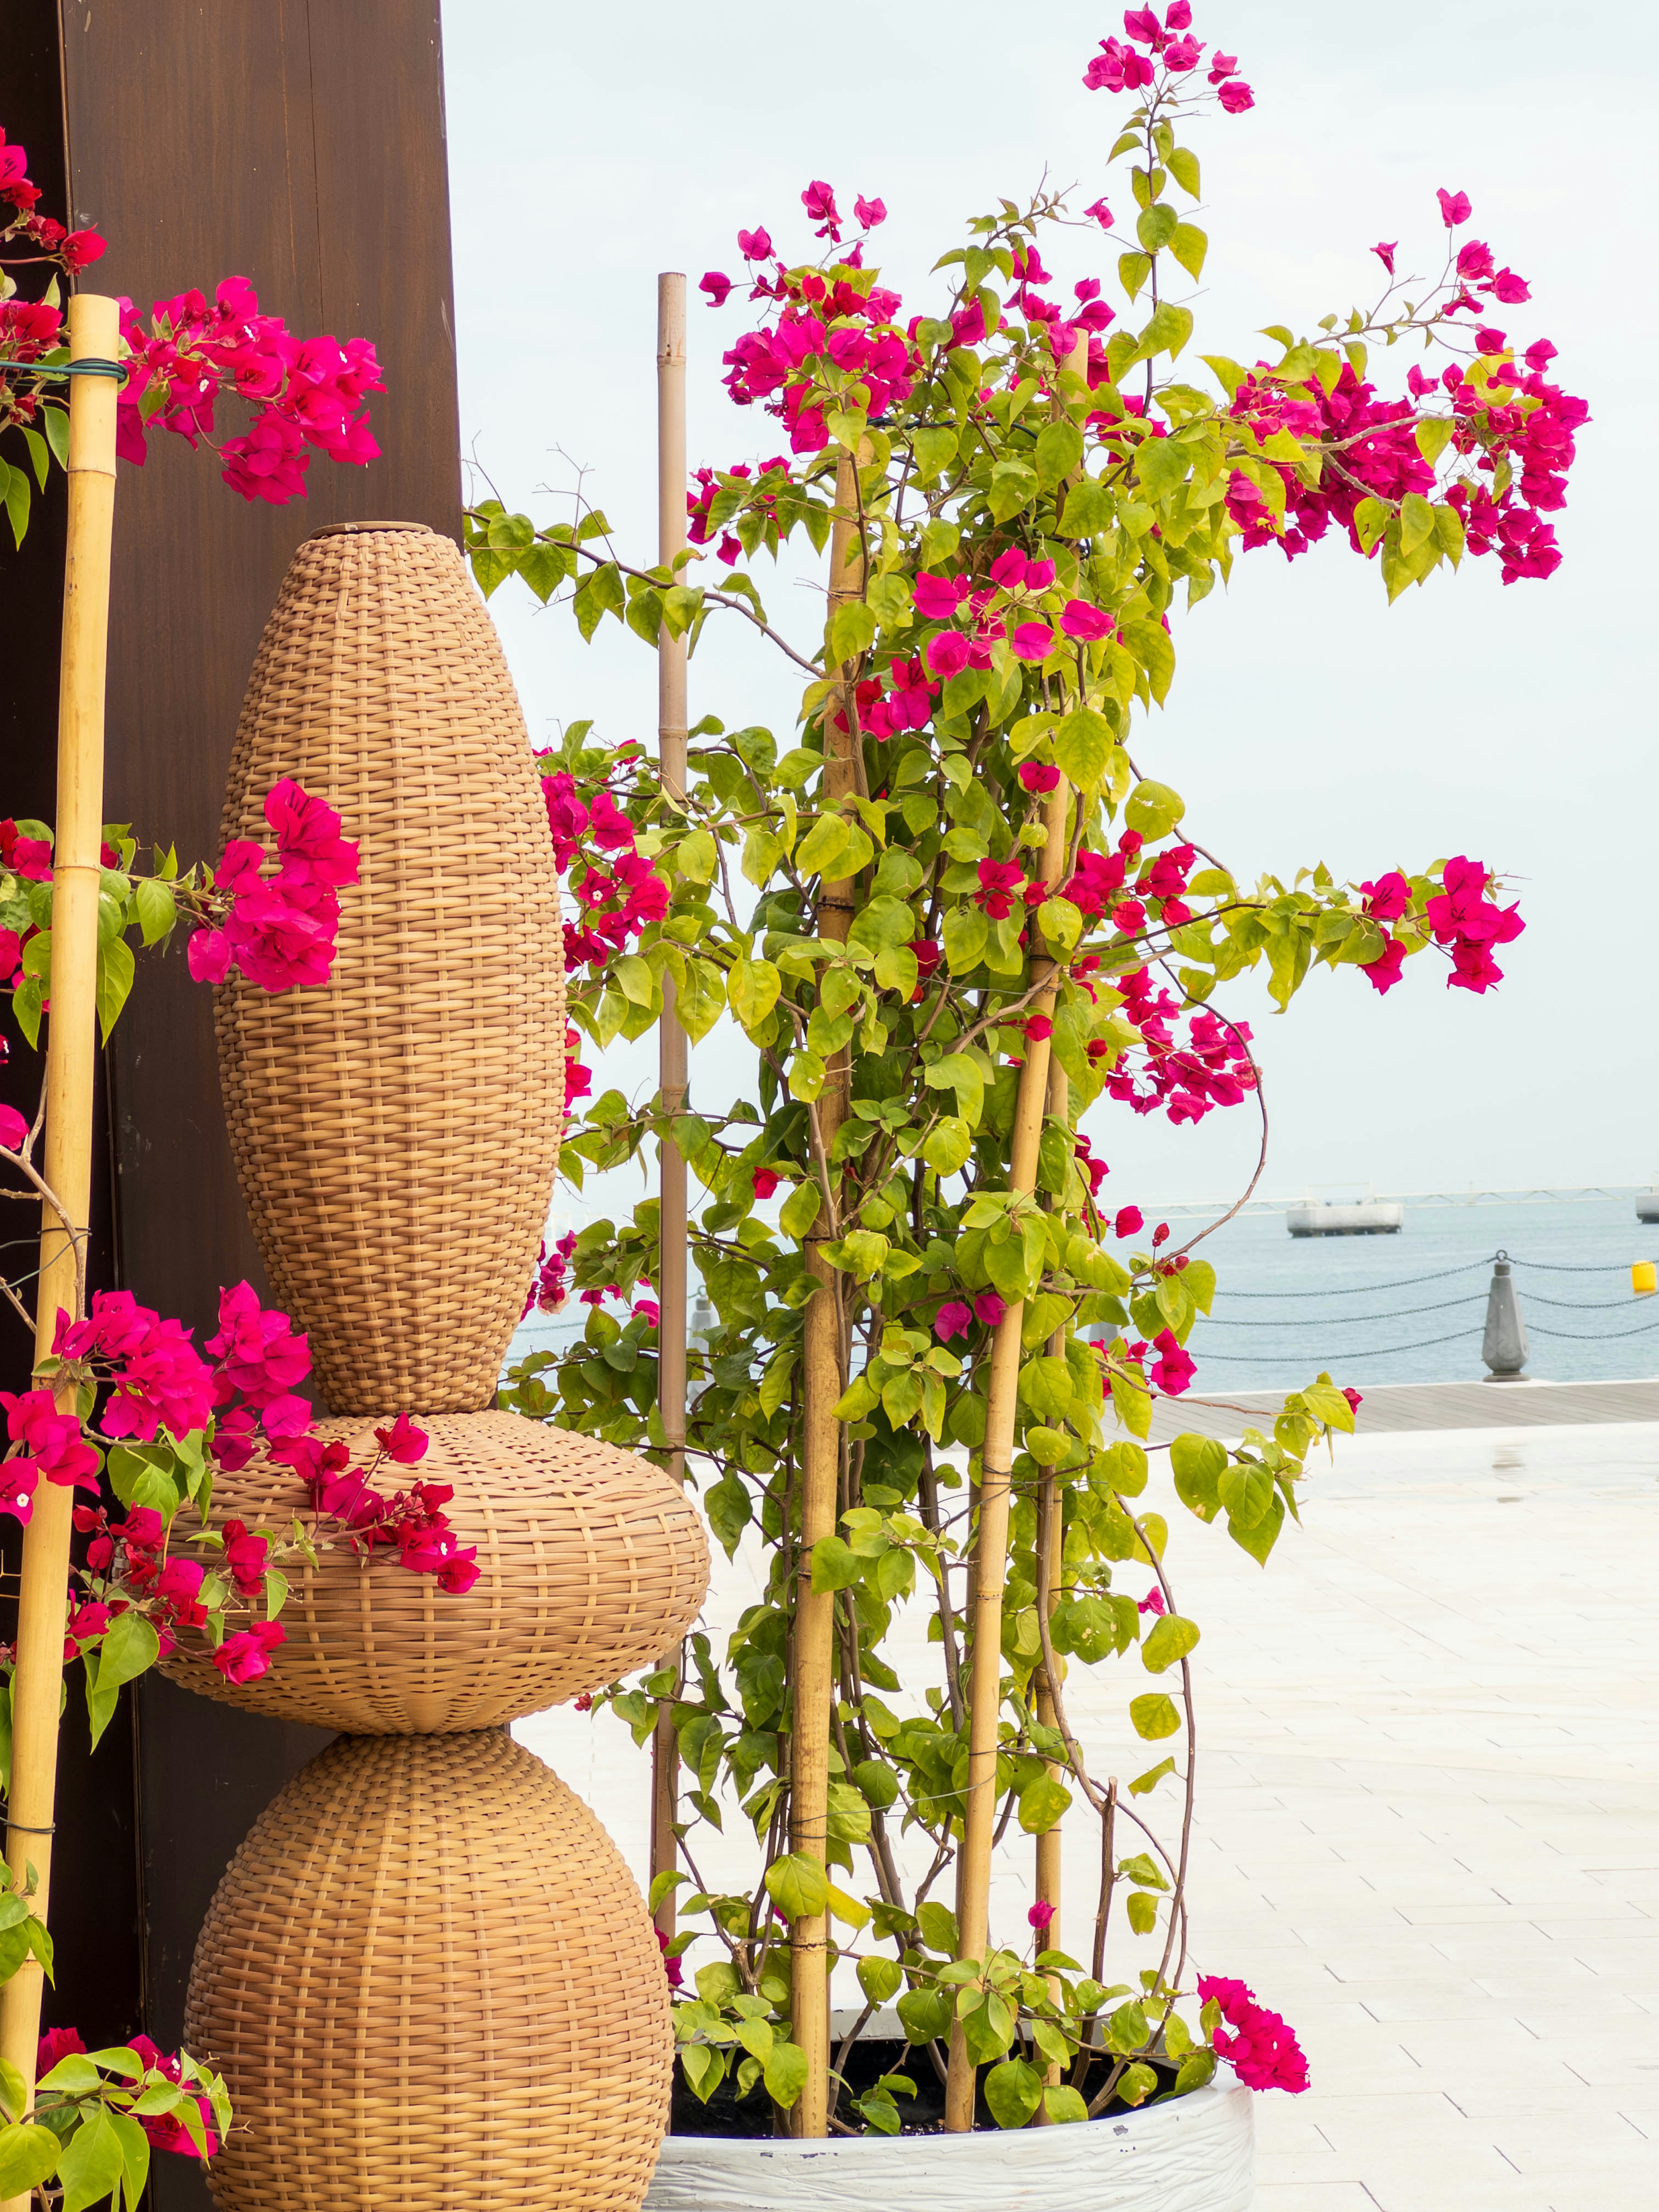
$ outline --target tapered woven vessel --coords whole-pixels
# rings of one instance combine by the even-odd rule
[[[513,1413],[489,1412],[427,1419],[429,1449],[415,1469],[382,1468],[374,1479],[383,1491],[410,1479],[454,1487],[445,1511],[462,1545],[477,1546],[479,1579],[464,1595],[441,1592],[432,1577],[402,1570],[388,1549],[365,1559],[344,1545],[322,1552],[318,1566],[297,1571],[282,1619],[288,1635],[267,1674],[242,1686],[229,1686],[189,1638],[164,1667],[173,1678],[198,1692],[250,1710],[353,1733],[479,1729],[565,1702],[655,1660],[675,1644],[697,1613],[708,1584],[708,1552],[700,1515],[665,1473],[601,1441],[547,1428]],[[295,1516],[309,1520],[306,1492],[287,1468],[261,1461],[214,1480],[213,1515],[284,1534]],[[319,1436],[349,1443],[356,1466],[368,1466],[376,1450],[371,1422],[321,1422]]]
[[[210,2187],[226,2212],[631,2212],[641,2204],[666,2122],[672,2054],[665,1978],[645,1905],[617,1849],[583,1804],[548,1768],[498,1730],[467,1735],[339,1740],[301,1771],[258,1821],[220,1883],[197,1948],[186,2008],[185,2045],[224,2071],[236,2123],[210,2171]]]
[[[564,984],[557,882],[541,792],[518,701],[490,620],[450,539],[416,526],[368,524],[321,532],[296,551],[258,650],[236,737],[224,812],[225,836],[269,842],[262,802],[284,775],[337,808],[360,848],[361,884],[342,892],[338,951],[329,988],[267,994],[236,975],[216,994],[221,1077],[243,1194],[278,1304],[310,1333],[319,1389],[336,1413],[467,1412],[490,1404],[547,1214],[563,1110]]]

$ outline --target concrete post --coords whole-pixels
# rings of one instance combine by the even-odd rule
[[[1529,1357],[1528,1341],[1507,1255],[1501,1250],[1496,1255],[1483,1335],[1482,1359],[1491,1371],[1482,1381],[1498,1382],[1528,1379],[1521,1373]]]

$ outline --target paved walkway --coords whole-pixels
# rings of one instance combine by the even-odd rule
[[[1200,1789],[1194,1905],[1199,1967],[1242,1977],[1298,2029],[1312,2063],[1311,2091],[1258,2103],[1261,2212],[1644,2212],[1659,2199],[1659,1424],[1374,1436],[1343,1445],[1263,1574],[1235,1547],[1174,1509],[1170,1567],[1180,1604],[1200,1623]],[[518,1732],[586,1794],[635,1863],[645,1851],[647,1776],[623,1730],[565,1711],[523,1723]],[[1104,1770],[1131,1776],[1151,1761],[1121,1717],[1130,1688],[1110,1672],[1094,1697],[1074,1674],[1071,1716]],[[1095,1852],[1081,1827],[1068,1841],[1062,1936],[1070,1949],[1087,1943]],[[994,1911],[1004,1925],[1022,1908],[1030,1846],[1006,1852]],[[720,1571],[710,1621],[728,1620],[754,1592],[744,1559]],[[742,1864],[742,1838],[732,1822],[711,1858]]]
[[[1392,1433],[1518,1426],[1577,1426],[1610,1422],[1659,1423],[1659,1379],[1559,1382],[1527,1380],[1501,1383],[1479,1382],[1377,1385],[1364,1390],[1355,1431],[1362,1438]],[[1283,1392],[1239,1391],[1157,1401],[1152,1434],[1164,1442],[1184,1430],[1224,1437],[1237,1437],[1247,1424],[1267,1427],[1283,1405]]]

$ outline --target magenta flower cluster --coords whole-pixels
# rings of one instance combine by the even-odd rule
[[[148,330],[129,301],[122,301],[121,332],[131,355],[131,368],[118,410],[118,453],[138,466],[146,460],[146,429],[153,424],[182,436],[194,447],[199,439],[214,440],[218,398],[226,394],[252,402],[253,411],[246,430],[218,447],[224,481],[247,499],[283,505],[304,495],[312,448],[337,462],[364,465],[381,451],[369,429],[364,398],[384,386],[373,343],[356,337],[342,345],[331,336],[297,339],[279,317],[261,313],[254,288],[243,277],[230,277],[219,283],[211,306],[196,289],[155,304]]]
[[[1127,43],[1111,36],[1100,42],[1101,53],[1091,60],[1083,81],[1089,90],[1136,91],[1154,86],[1161,69],[1168,80],[1197,71],[1206,43],[1191,35],[1192,9],[1188,0],[1172,0],[1161,21],[1154,8],[1126,10],[1123,19]],[[1237,58],[1213,52],[1206,78],[1224,112],[1237,114],[1255,106],[1251,88],[1239,79]]]
[[[246,839],[232,840],[214,877],[212,890],[229,904],[222,923],[193,933],[186,949],[190,972],[197,981],[222,984],[233,966],[267,994],[327,984],[331,970],[339,919],[338,890],[358,882],[358,845],[343,837],[339,814],[286,777],[268,793],[263,811],[276,839],[277,865],[274,878],[263,873],[268,856],[262,845]]]
[[[1309,2087],[1309,2066],[1295,2034],[1280,2015],[1261,2005],[1246,1985],[1238,1979],[1206,1975],[1197,1981],[1200,2002],[1218,2004],[1226,2027],[1217,2029],[1212,2039],[1215,2050],[1231,2064],[1239,2079],[1253,2090],[1276,2088],[1298,2094]]]

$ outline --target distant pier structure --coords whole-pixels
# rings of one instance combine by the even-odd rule
[[[1401,1201],[1370,1200],[1343,1205],[1309,1200],[1291,1206],[1286,1210],[1286,1224],[1291,1235],[1297,1237],[1396,1234],[1403,1228],[1404,1207]]]

